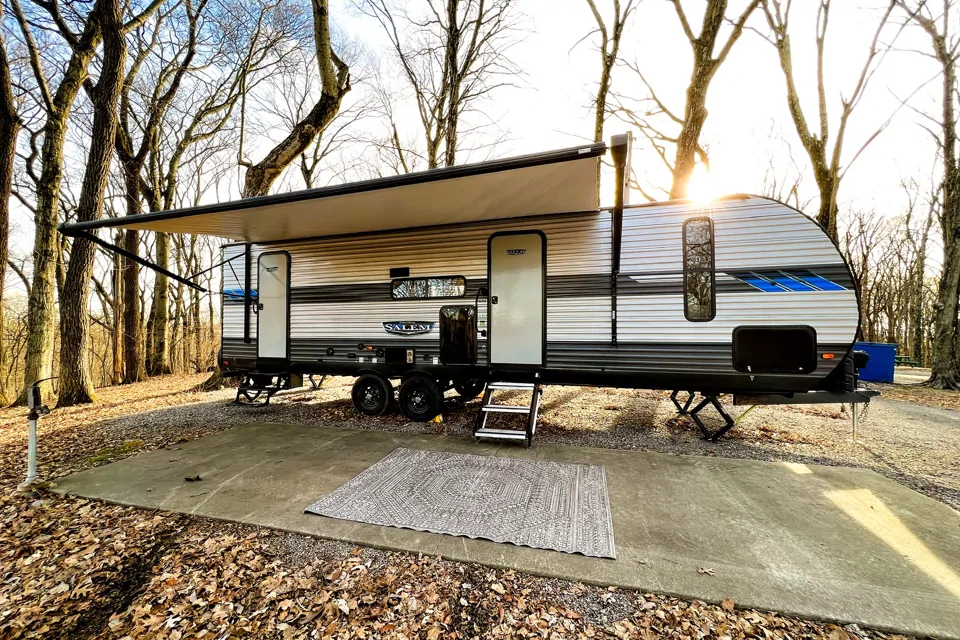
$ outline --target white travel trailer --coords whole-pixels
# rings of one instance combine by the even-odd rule
[[[818,224],[798,210],[764,197],[740,195],[709,203],[677,202],[625,205],[630,136],[602,144],[303,191],[131,217],[65,225],[61,231],[122,251],[96,237],[95,230],[106,227],[218,236],[233,241],[223,247],[223,323],[221,367],[242,376],[237,399],[265,404],[276,390],[300,385],[304,374],[356,375],[352,398],[359,412],[381,415],[395,401],[410,420],[428,421],[441,411],[444,392],[451,387],[469,399],[485,391],[475,433],[480,437],[533,440],[542,384],[570,384],[673,390],[678,411],[690,413],[707,437],[717,438],[734,424],[717,401],[717,395],[733,393],[737,403],[865,402],[871,394],[857,386],[857,369],[866,361],[853,352],[860,316],[856,283],[840,251]],[[597,162],[609,151],[617,171],[615,206],[598,206]],[[487,428],[486,417],[490,412],[514,412],[528,415],[523,431]],[[498,389],[525,389],[531,393],[530,407],[505,406],[490,399]],[[709,431],[697,414],[711,404],[726,421],[718,431]],[[678,403],[677,392],[688,392],[685,404]],[[695,392],[703,399],[691,409]]]

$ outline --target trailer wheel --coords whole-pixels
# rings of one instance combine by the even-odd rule
[[[399,403],[401,412],[410,420],[416,422],[428,422],[437,416],[441,411],[443,399],[443,392],[436,381],[426,376],[418,375],[410,377],[401,384],[399,392]]]
[[[366,374],[359,377],[354,384],[351,393],[354,406],[358,412],[371,416],[380,416],[387,410],[393,395],[392,385],[386,379],[374,374]]]
[[[454,382],[454,388],[461,397],[465,400],[470,400],[479,396],[484,389],[484,382],[479,380],[460,380]]]

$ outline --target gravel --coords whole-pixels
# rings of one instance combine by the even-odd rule
[[[869,468],[960,510],[960,411],[945,408],[944,393],[901,385],[881,387],[887,395],[914,398],[915,402],[875,398],[860,421],[859,442],[852,442],[849,408],[838,405],[774,406],[757,407],[746,416],[719,442],[704,441],[690,418],[678,417],[667,392],[581,387],[545,387],[536,442],[608,448]],[[233,389],[198,394],[189,390],[203,379],[203,375],[155,378],[143,384],[102,389],[103,404],[55,410],[40,422],[40,460],[42,477],[50,478],[255,421],[330,425],[351,428],[470,437],[480,399],[462,402],[449,391],[441,423],[410,423],[396,409],[376,418],[357,414],[350,401],[351,378],[329,377],[321,390],[299,389],[278,393],[266,408],[232,406]],[[0,445],[26,438],[26,422],[22,409],[4,409],[0,411]],[[497,401],[517,404],[526,400],[521,392],[503,391]],[[43,446],[69,431],[68,451]],[[498,415],[499,427],[512,420],[518,429],[526,416]],[[735,418],[747,409],[725,405]],[[8,464],[23,465],[22,457],[10,456]],[[707,416],[707,421],[719,426],[719,417]]]

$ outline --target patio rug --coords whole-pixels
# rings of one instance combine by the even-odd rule
[[[345,520],[476,538],[597,557],[615,558],[615,548],[604,469],[598,466],[414,450],[399,448],[308,508],[306,512]]]

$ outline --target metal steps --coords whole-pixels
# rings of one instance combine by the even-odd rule
[[[236,399],[231,403],[238,406],[255,407],[263,407],[268,406],[272,396],[282,390],[291,388],[290,374],[266,374],[252,373],[244,376],[242,382],[238,385]]]
[[[539,380],[539,374],[536,374],[536,381],[532,383],[500,382],[491,382],[487,383],[484,393],[481,407],[478,413],[474,429],[475,438],[482,439],[517,441],[525,441],[528,449],[532,444],[539,412],[542,390]],[[527,418],[524,430],[487,427],[487,420],[491,413],[516,414],[526,414]],[[531,393],[530,405],[525,406],[507,405],[494,402],[492,398],[495,391],[526,391]]]

